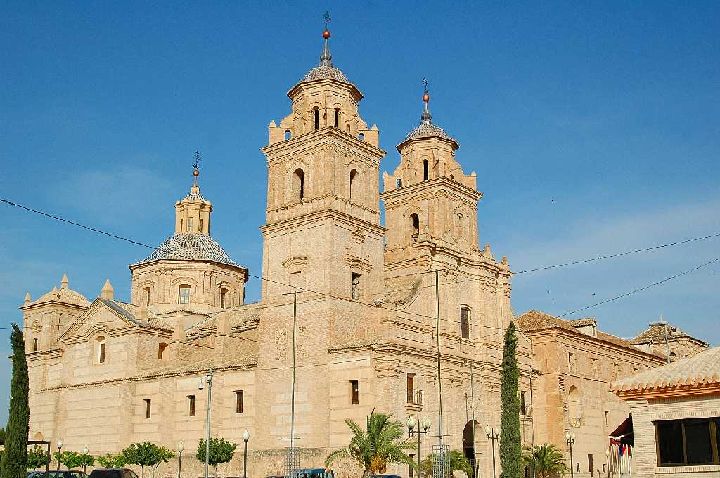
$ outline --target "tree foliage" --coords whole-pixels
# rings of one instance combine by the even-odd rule
[[[166,448],[150,442],[142,442],[140,443],[134,443],[130,445],[121,452],[125,464],[133,464],[141,466],[141,478],[144,478],[144,470],[145,466],[155,466],[168,461],[175,455],[172,451]]]
[[[503,352],[501,386],[501,421],[500,450],[501,478],[522,478],[522,454],[520,430],[520,403],[518,392],[519,371],[516,354],[517,342],[516,329],[514,323],[510,322],[505,334]]]
[[[535,472],[532,474],[538,478],[553,478],[564,475],[567,469],[562,452],[552,444],[543,444],[532,447],[526,447],[523,452],[523,461],[525,465]]]
[[[452,477],[454,471],[463,471],[468,477],[472,476],[472,467],[466,456],[460,450],[452,450],[448,452],[447,459],[449,460],[449,464],[447,477]],[[436,454],[432,453],[423,460],[420,465],[420,476],[431,477],[432,475],[432,465],[436,458]]]
[[[23,334],[17,324],[12,324],[11,340],[12,350],[12,375],[10,392],[11,394],[7,427],[6,431],[5,448],[0,466],[0,478],[26,478],[27,452],[29,428],[29,419],[30,413],[28,401],[29,389],[28,372]]]
[[[44,468],[48,465],[50,461],[50,457],[47,449],[39,445],[35,445],[35,446],[28,450],[28,458],[26,466],[28,470],[40,468]]]
[[[211,437],[209,443],[209,455],[208,464],[215,468],[215,474],[217,477],[217,468],[218,464],[226,463],[231,460],[237,447],[237,444],[228,441],[221,437],[219,438],[215,438]],[[200,462],[204,463],[206,458],[206,443],[204,439],[201,439],[197,450],[196,457]]]
[[[119,468],[124,467],[127,463],[123,454],[122,453],[118,454],[107,454],[97,457],[97,462],[102,466],[106,468]]]
[[[95,460],[93,456],[84,453],[80,453],[73,451],[65,451],[63,452],[56,452],[53,454],[56,461],[64,465],[69,469],[85,466],[92,466]]]
[[[404,426],[398,421],[392,420],[390,415],[372,412],[366,423],[366,430],[362,430],[360,426],[350,419],[345,419],[346,423],[353,433],[349,446],[335,451],[328,456],[325,463],[329,468],[336,459],[348,457],[357,462],[363,469],[363,476],[385,473],[388,463],[404,463],[415,467],[414,461],[403,451],[414,449],[414,443],[404,440]]]

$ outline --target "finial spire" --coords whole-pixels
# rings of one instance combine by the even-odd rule
[[[69,282],[68,277],[66,273],[64,273],[61,280],[61,288],[63,289],[67,289],[69,285]]]
[[[331,20],[330,14],[327,10],[323,16],[325,24],[324,30],[322,35],[324,40],[322,56],[320,58],[320,66],[328,66],[332,67],[332,58],[329,47],[329,39],[331,35],[329,30],[328,25]]]
[[[421,116],[421,123],[431,123],[432,117],[429,109],[429,105],[430,97],[428,87],[428,80],[425,78],[423,78],[422,82],[424,86],[424,91],[422,99],[423,99],[423,112]]]
[[[194,181],[193,185],[196,186],[198,185],[198,181],[197,179],[199,175],[199,162],[201,161],[201,157],[199,151],[196,150],[194,154],[193,171]]]

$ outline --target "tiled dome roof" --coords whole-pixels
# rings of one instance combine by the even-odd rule
[[[323,79],[330,79],[349,84],[351,83],[341,70],[331,65],[322,64],[311,69],[303,78],[299,83]]]
[[[221,246],[207,234],[183,233],[176,233],[167,239],[149,256],[136,264],[148,263],[159,260],[183,260],[208,261],[235,266],[238,266],[227,254]]]
[[[429,137],[438,137],[453,142],[457,144],[456,140],[449,135],[440,127],[430,122],[425,122],[423,121],[413,130],[406,136],[403,142],[411,140]]]

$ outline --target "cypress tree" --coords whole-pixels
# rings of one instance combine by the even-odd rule
[[[501,384],[501,421],[500,452],[501,478],[522,478],[522,458],[520,428],[520,402],[518,394],[519,369],[516,355],[517,343],[516,328],[512,321],[506,330],[504,341]]]
[[[28,372],[23,333],[16,324],[12,324],[11,342],[12,348],[12,364],[11,395],[8,421],[6,430],[5,449],[0,467],[0,478],[25,478],[27,461],[27,447],[29,428],[29,419],[30,413],[28,401],[29,389]]]

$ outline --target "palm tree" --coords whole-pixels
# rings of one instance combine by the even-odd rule
[[[548,478],[562,476],[567,470],[563,455],[559,449],[552,444],[543,444],[532,447],[525,447],[523,455],[523,461],[526,466],[534,470],[534,475],[538,478]]]
[[[363,476],[384,473],[389,463],[404,463],[414,467],[414,461],[403,451],[414,449],[414,444],[402,439],[404,435],[404,426],[398,421],[392,420],[391,416],[383,413],[377,413],[373,411],[367,419],[366,431],[362,430],[360,426],[350,419],[345,419],[346,423],[353,433],[348,447],[335,451],[328,456],[325,463],[328,468],[338,458],[350,457],[358,463],[363,469]]]

